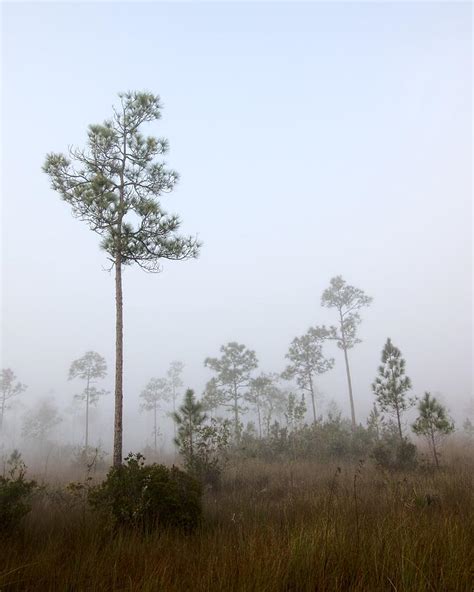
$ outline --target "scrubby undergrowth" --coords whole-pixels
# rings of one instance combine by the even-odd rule
[[[345,465],[306,463],[277,463],[270,465],[248,459],[229,463],[219,491],[205,493],[203,521],[192,534],[169,528],[146,535],[137,530],[113,531],[104,529],[96,517],[73,496],[43,491],[36,499],[31,513],[15,538],[0,541],[0,590],[5,591],[29,590],[108,591],[129,590],[179,592],[184,590],[203,591],[365,591],[469,591],[472,584],[473,515],[472,466],[460,462],[441,471],[429,470],[390,474],[363,463]]]

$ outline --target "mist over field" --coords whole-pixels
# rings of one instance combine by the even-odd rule
[[[408,470],[427,465],[442,471],[399,494],[403,508],[450,498],[446,521],[456,522],[455,487],[465,504],[474,433],[472,233],[472,6],[468,3],[78,3],[7,3],[2,4],[1,201],[1,387],[0,456],[5,478],[10,455],[17,449],[37,480],[60,482],[75,479],[86,465],[99,482],[112,462],[116,469],[129,452],[143,452],[149,461],[179,465],[211,489],[217,485],[197,470],[192,432],[180,432],[187,416],[181,408],[188,388],[194,392],[187,409],[201,415],[196,432],[223,492],[215,508],[204,496],[204,515],[218,524],[224,514],[252,522],[247,505],[256,491],[299,491],[301,508],[326,508],[328,514],[345,486],[357,503],[356,485],[366,470]],[[127,126],[141,109],[140,133],[160,140],[154,145],[128,135],[135,166],[142,157],[150,184],[139,187],[131,172],[125,185],[117,163],[126,161]],[[317,590],[375,589],[380,580],[328,580],[325,558]],[[147,242],[169,213],[180,217],[176,232],[187,244]],[[232,573],[222,572],[222,587],[199,580],[199,589],[280,589],[275,582],[231,585]],[[368,518],[366,533],[356,510],[356,537],[369,537],[379,518],[369,513],[374,489],[360,493]],[[116,269],[123,270],[123,352],[117,343]],[[279,517],[281,497],[255,504],[255,521]],[[393,550],[394,574],[400,590],[422,590],[423,578],[398,574]],[[426,409],[438,412],[437,441],[419,418],[427,392]],[[311,590],[317,575],[294,579],[289,570],[287,590]],[[470,542],[459,525],[449,531],[462,554]],[[327,521],[309,545],[330,547]],[[96,352],[96,374],[80,365],[85,352]],[[185,580],[162,578],[163,590],[185,589]],[[87,218],[96,206],[120,223]],[[123,589],[105,577],[89,589]],[[110,129],[88,127],[108,120],[117,134],[108,146]],[[71,176],[61,154],[81,163]],[[294,573],[307,574],[305,560],[298,556]],[[96,146],[100,158],[116,159],[98,172]],[[314,481],[312,463],[322,463],[321,481]],[[467,582],[466,568],[459,563],[459,589]],[[70,581],[65,577],[42,588],[54,590]],[[139,221],[157,224],[142,237]],[[424,550],[411,558],[426,570]],[[27,589],[28,577],[4,589]],[[410,457],[402,467],[399,446],[406,446]],[[91,161],[73,149],[85,149],[90,138]],[[137,240],[130,238],[128,223],[137,223]],[[123,428],[116,414],[123,393]],[[459,462],[459,472],[441,473],[445,467]],[[153,589],[153,580],[144,580],[135,589]],[[146,200],[151,185],[158,210]],[[375,512],[393,507],[388,496]],[[182,365],[173,384],[172,367],[177,361]],[[346,559],[362,571],[359,556]],[[74,185],[80,176],[90,194]],[[160,274],[140,268],[158,264]],[[255,546],[266,530],[255,530]],[[151,169],[151,161],[165,164],[163,169]],[[273,568],[262,559],[261,572]]]

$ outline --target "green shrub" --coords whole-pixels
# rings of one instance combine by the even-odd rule
[[[378,465],[384,468],[391,469],[407,469],[414,468],[417,463],[416,456],[417,450],[415,445],[405,438],[402,440],[395,436],[386,436],[374,447],[373,456]]]
[[[158,464],[144,465],[145,458],[140,454],[130,454],[125,460],[125,464],[110,470],[104,482],[90,491],[89,501],[94,509],[105,512],[115,526],[138,528],[145,531],[150,531],[156,528],[177,527],[189,531],[198,525],[201,515],[201,486],[195,478],[174,466],[170,468]]]
[[[282,427],[277,421],[272,425],[269,434],[263,438],[258,438],[249,428],[244,432],[238,452],[246,458],[259,458],[269,462],[284,461],[288,459],[327,461],[354,460],[368,457],[371,453],[374,445],[372,435],[366,428],[359,426],[352,432],[351,422],[337,417],[331,417],[325,421],[319,420],[316,424],[299,426],[291,430],[287,427]]]
[[[26,466],[21,457],[21,454],[15,449],[7,462],[8,470],[5,476],[0,476],[0,533],[6,533],[10,532],[18,526],[22,518],[30,511],[31,507],[29,501],[31,494],[36,487],[36,481],[29,481],[25,479],[26,471]]]

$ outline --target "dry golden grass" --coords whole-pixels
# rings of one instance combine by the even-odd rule
[[[94,516],[47,499],[39,500],[21,532],[0,543],[0,588],[2,592],[22,590],[41,591],[194,591],[322,592],[327,591],[471,592],[473,588],[473,523],[472,466],[460,462],[441,471],[386,475],[366,465],[343,466],[308,463],[270,465],[247,461],[228,468],[221,492],[205,494],[203,527],[191,535],[164,532],[145,537],[135,533],[110,534],[102,530]]]

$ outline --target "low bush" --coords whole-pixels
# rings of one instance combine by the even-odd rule
[[[157,528],[175,527],[185,530],[192,530],[198,525],[201,515],[201,485],[195,478],[174,466],[170,468],[157,464],[145,465],[145,458],[140,454],[130,454],[125,460],[125,465],[111,469],[103,483],[92,489],[89,494],[89,502],[94,509],[105,513],[115,527],[130,527],[149,532]]]
[[[373,448],[373,456],[377,464],[382,467],[387,469],[404,470],[408,470],[414,468],[417,464],[417,449],[415,445],[405,438],[401,440],[396,436],[386,436]]]
[[[4,534],[9,533],[18,527],[23,517],[30,511],[31,507],[29,501],[31,495],[33,491],[37,486],[35,481],[25,479],[26,473],[26,466],[22,459],[21,454],[15,449],[7,462],[7,470],[6,475],[0,476],[0,532]]]

